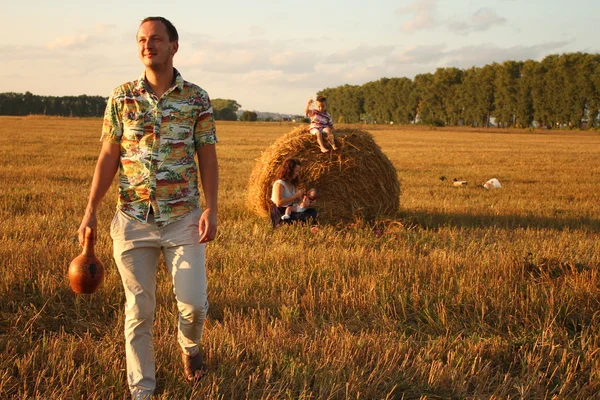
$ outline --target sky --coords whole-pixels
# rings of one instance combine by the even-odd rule
[[[302,114],[307,101],[320,90],[346,84],[359,85],[382,78],[409,77],[447,67],[469,68],[509,60],[542,60],[546,55],[574,52],[599,53],[600,1],[594,0],[368,0],[346,0],[294,1],[289,0],[219,1],[157,0],[135,1],[28,0],[24,1],[0,0],[0,92],[29,92],[39,95],[63,96],[94,95],[108,97],[113,88],[125,82],[137,79],[144,70],[137,54],[135,36],[141,20],[148,16],[162,16],[170,20],[179,31],[179,50],[174,59],[175,66],[185,79],[201,86],[213,98],[235,99],[246,110],[292,114]]]

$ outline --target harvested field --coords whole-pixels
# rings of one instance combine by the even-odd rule
[[[182,381],[176,336],[176,308],[167,269],[159,268],[155,336],[159,388],[156,398],[275,399],[370,399],[523,398],[594,399],[600,391],[600,201],[600,137],[597,133],[559,132],[441,130],[369,126],[336,128],[367,130],[395,166],[402,185],[400,213],[396,219],[378,219],[372,224],[352,223],[323,227],[316,236],[303,226],[272,229],[266,218],[254,214],[247,200],[249,176],[261,152],[297,125],[272,123],[218,123],[221,182],[218,239],[207,247],[210,310],[203,343],[209,368],[207,376],[193,388]],[[108,229],[115,208],[116,188],[110,190],[100,212],[99,242],[95,251],[106,267],[105,285],[93,296],[73,295],[66,278],[68,262],[81,252],[74,235],[82,217],[100,143],[101,120],[33,117],[2,117],[0,125],[0,398],[107,399],[127,397],[123,335],[123,290],[114,264]],[[487,190],[477,186],[495,176],[503,189]],[[465,187],[453,187],[452,178],[469,181]]]

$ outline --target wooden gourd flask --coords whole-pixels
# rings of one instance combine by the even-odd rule
[[[84,244],[82,253],[71,261],[68,271],[68,276],[71,288],[75,293],[82,294],[90,294],[96,291],[103,281],[104,277],[105,269],[102,263],[96,256],[94,250],[94,228],[86,227],[84,237]]]

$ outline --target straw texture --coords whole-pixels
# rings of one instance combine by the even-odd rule
[[[335,139],[339,150],[328,153],[321,153],[316,142],[316,137],[308,133],[308,126],[302,126],[282,136],[263,152],[253,168],[249,181],[248,200],[258,215],[267,216],[272,203],[270,199],[272,187],[277,170],[286,159],[293,158],[300,160],[301,166],[299,189],[307,190],[315,186],[319,192],[317,207],[320,222],[334,224],[362,220],[370,221],[380,217],[394,216],[399,210],[400,200],[400,186],[396,169],[368,132],[354,129],[341,129],[335,131]]]

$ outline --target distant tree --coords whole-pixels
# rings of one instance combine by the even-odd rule
[[[588,126],[593,127],[597,126],[600,109],[600,55],[594,55],[592,60],[589,61],[587,68],[590,72],[589,74],[590,80],[590,93],[586,108],[587,112]]]
[[[600,61],[600,54],[594,54],[572,53],[564,55],[566,62],[569,66],[568,78],[569,82],[569,91],[568,95],[572,100],[570,110],[570,117],[569,126],[575,128],[581,127],[584,120],[590,121],[590,110],[595,110],[592,120],[595,120],[598,110],[598,103],[595,98],[594,87],[595,70]],[[591,128],[592,123],[588,123]]]
[[[520,75],[523,63],[514,61],[507,61],[497,67],[495,79],[494,83],[495,87],[495,92],[494,105],[495,111],[494,115],[499,126],[509,127],[514,127],[516,122],[518,94]]]
[[[429,73],[415,75],[414,84],[412,95],[413,101],[417,102],[417,115],[420,123],[435,125],[441,123],[441,120],[436,113],[438,101],[437,97],[433,88],[433,74]]]
[[[222,109],[229,108],[233,110],[234,111],[238,111],[241,107],[241,106],[236,100],[215,98],[216,99],[211,99],[211,103],[214,109],[220,110]]]
[[[388,78],[383,78],[379,80],[367,83],[362,86],[363,99],[363,113],[359,118],[368,123],[372,121],[379,121],[381,122],[390,121],[392,117],[392,110],[394,107],[388,99],[387,92],[389,89],[387,88]]]
[[[568,68],[565,68],[558,55],[552,55],[544,58],[541,63],[543,73],[540,77],[541,86],[539,92],[540,96],[538,102],[543,120],[548,127],[556,127],[562,125],[568,117],[569,106],[566,91],[568,90],[566,72]]]
[[[438,68],[433,76],[433,85],[430,89],[433,93],[435,101],[431,105],[439,121],[446,125],[457,125],[462,113],[459,97],[460,88],[462,83],[463,75],[463,71],[457,68]]]
[[[393,78],[388,84],[389,89],[388,94],[391,98],[390,102],[394,107],[392,111],[391,120],[397,123],[407,124],[413,122],[416,115],[418,104],[411,95],[413,90],[414,84],[409,78]]]
[[[362,86],[363,112],[360,117],[361,120],[368,123],[375,121],[382,123],[386,123],[393,121],[404,123],[408,123],[413,121],[418,103],[411,101],[412,81],[407,78],[383,78],[377,81],[367,83]]]
[[[230,108],[223,108],[225,109],[217,110],[214,109],[214,116],[215,120],[236,121],[238,119],[236,111]]]
[[[237,121],[237,111],[242,107],[237,101],[229,99],[223,99],[217,98],[215,99],[211,99],[211,103],[213,108],[213,115],[216,120],[220,120]]]
[[[252,122],[257,121],[257,113],[253,111],[244,111],[241,116],[240,119],[241,121],[245,121]]]
[[[546,81],[547,68],[551,61],[547,59],[546,63],[535,62],[530,66],[532,67],[529,73],[528,82],[531,88],[531,93],[534,116],[534,120],[541,126],[552,127],[551,116],[551,109],[549,97],[544,85]]]
[[[469,125],[487,127],[489,126],[490,119],[494,111],[495,89],[494,83],[497,64],[496,63],[479,68],[475,67],[470,68],[465,71],[462,85],[460,89],[460,95],[464,118],[465,122]]]
[[[488,127],[492,116],[494,112],[495,92],[495,88],[494,83],[497,64],[495,63],[490,65],[486,65],[478,70],[478,76],[477,105],[477,109],[476,111],[483,126]]]
[[[478,72],[476,67],[472,67],[464,71],[463,80],[461,87],[460,94],[459,94],[462,107],[463,108],[462,113],[463,119],[466,125],[470,126],[474,126],[478,125],[478,116],[476,111],[477,107],[477,94],[476,96],[478,82],[477,81],[477,74]]]
[[[363,106],[364,100],[361,86],[348,85],[344,85],[337,88],[323,90],[317,93],[319,95],[326,96],[328,110],[334,120],[339,120],[339,117],[343,116],[346,123],[356,123],[360,122],[360,116],[363,112]]]
[[[537,68],[537,62],[530,60],[524,62],[520,69],[519,78],[517,89],[516,105],[515,112],[516,116],[515,121],[515,126],[523,128],[528,128],[533,124],[534,118],[533,96],[532,92]]]
[[[0,93],[0,115],[23,115],[34,114],[53,115],[83,117],[93,117],[102,116],[105,108],[107,99],[99,96],[86,96],[88,95],[59,97],[34,95],[30,91],[23,94],[19,93]]]
[[[506,127],[529,127],[535,120],[541,125],[578,127],[585,121],[591,126],[599,124],[600,106],[600,54],[567,53],[560,55],[550,55],[540,62],[532,61],[506,61],[500,65],[495,63],[481,67],[472,67],[465,70],[450,67],[437,69],[435,73],[418,74],[413,80],[406,78],[383,78],[359,86],[345,85],[334,88],[327,88],[317,93],[328,98],[328,109],[334,120],[352,123],[361,121],[410,123],[416,121],[427,124],[452,126],[464,123],[473,126],[489,126],[491,117],[495,117],[497,124]]]

